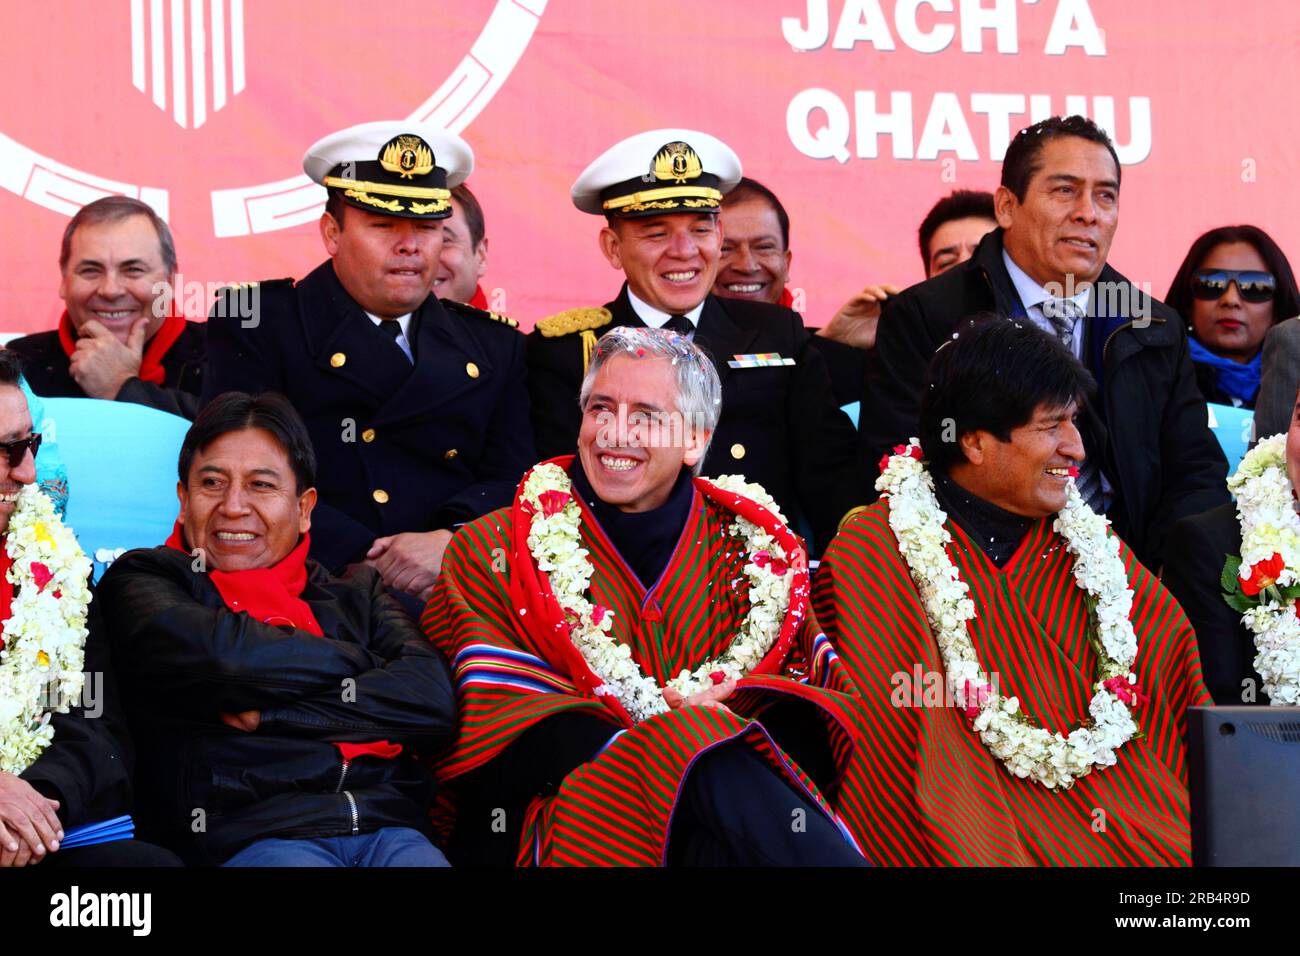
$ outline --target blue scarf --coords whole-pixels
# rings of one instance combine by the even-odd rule
[[[1217,387],[1227,395],[1245,404],[1250,402],[1256,395],[1259,389],[1261,373],[1262,350],[1248,363],[1242,364],[1220,356],[1210,351],[1195,339],[1189,336],[1188,341],[1193,362],[1213,367]]]

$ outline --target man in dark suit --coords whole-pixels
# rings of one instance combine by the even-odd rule
[[[1177,521],[1171,529],[1162,581],[1183,607],[1197,635],[1205,683],[1218,705],[1269,704],[1269,695],[1263,690],[1264,682],[1254,665],[1256,653],[1255,639],[1242,620],[1242,614],[1229,607],[1224,600],[1221,579],[1228,556],[1242,557],[1242,528],[1236,504],[1229,503]],[[1277,420],[1260,438],[1285,434],[1286,470],[1292,489],[1300,478],[1300,375],[1290,373],[1289,420]],[[1275,327],[1265,342],[1272,341],[1281,354],[1274,357],[1277,376],[1270,397],[1278,405],[1283,382],[1285,357],[1295,339],[1294,334],[1273,339],[1278,329],[1298,324],[1292,319]]]
[[[286,394],[307,423],[321,468],[311,556],[330,570],[363,560],[377,567],[388,587],[419,597],[431,589],[452,531],[462,523],[509,503],[518,479],[535,458],[527,410],[524,340],[511,319],[432,296],[445,219],[451,212],[449,188],[465,180],[473,166],[472,152],[461,138],[421,123],[386,122],[363,124],[326,137],[307,151],[303,168],[330,193],[319,228],[330,259],[298,283],[280,279],[220,299],[209,322],[210,368],[204,402],[223,392],[275,390]]]
[[[83,206],[66,226],[59,259],[62,276],[59,293],[66,306],[57,329],[21,337],[7,344],[23,361],[25,376],[35,394],[46,397],[85,397],[132,402],[193,419],[197,410],[206,350],[205,324],[189,321],[171,304],[182,298],[177,292],[177,259],[172,235],[166,223],[144,202],[125,196],[109,196]]]
[[[604,307],[576,309],[543,319],[529,336],[528,355],[533,424],[542,458],[573,453],[580,424],[578,391],[598,336],[616,325],[670,328],[690,337],[709,354],[723,383],[723,414],[703,468],[703,474],[741,473],[770,492],[789,518],[811,530],[815,553],[826,546],[846,513],[866,498],[852,424],[835,403],[823,361],[796,313],[775,304],[718,298],[710,293],[718,271],[721,232],[717,216],[722,196],[740,180],[741,168],[735,153],[714,137],[690,130],[672,129],[643,132],[616,145],[592,163],[573,185],[572,198],[579,210],[607,217],[599,239],[606,259],[627,278],[618,296]]]
[[[1262,689],[1262,678],[1254,668],[1255,647],[1253,637],[1242,622],[1242,616],[1225,603],[1220,582],[1226,558],[1242,554],[1241,529],[1235,506],[1231,502],[1179,520],[1170,529],[1162,583],[1179,602],[1195,632],[1205,684],[1217,705],[1268,704],[1268,696]]]
[[[1300,316],[1277,322],[1266,334],[1262,349],[1261,380],[1254,411],[1254,438],[1259,439],[1287,431],[1294,416],[1295,394],[1300,381]]]
[[[961,317],[987,311],[1028,321],[1058,336],[1091,371],[1100,384],[1097,400],[1082,412],[1080,425],[1087,453],[1079,478],[1080,491],[1095,510],[1108,514],[1117,532],[1152,571],[1161,568],[1169,526],[1179,518],[1226,503],[1226,459],[1208,427],[1207,408],[1196,387],[1184,331],[1175,313],[1140,290],[1106,263],[1119,215],[1120,167],[1107,135],[1088,119],[1056,117],[1025,128],[1009,145],[995,199],[999,228],[982,239],[972,259],[889,300],[883,312],[863,395],[861,433],[870,462],[916,432],[924,371],[935,349],[948,340]]]

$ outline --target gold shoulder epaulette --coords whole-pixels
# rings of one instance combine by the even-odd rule
[[[236,282],[224,284],[219,291],[229,290],[238,291],[255,289],[261,286],[271,286],[288,285],[292,286],[296,281],[291,278],[283,278],[258,281]]]
[[[450,308],[463,314],[470,315],[500,323],[514,329],[518,329],[518,321],[511,318],[494,312],[481,309],[467,304],[444,298],[440,300],[445,307]]]
[[[537,322],[536,327],[543,337],[558,337],[576,332],[586,331],[602,327],[612,321],[612,314],[608,309],[584,307],[572,309],[543,318]]]

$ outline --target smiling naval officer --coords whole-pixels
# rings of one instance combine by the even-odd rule
[[[741,162],[735,152],[714,136],[684,128],[642,132],[611,147],[588,166],[572,186],[571,199],[579,210],[606,218],[598,238],[601,252],[612,267],[624,273],[625,283],[615,299],[599,308],[576,308],[541,320],[528,338],[529,385],[538,450],[543,458],[573,453],[580,425],[579,388],[598,337],[615,326],[669,328],[688,336],[709,354],[722,381],[722,416],[703,467],[703,475],[742,474],[770,492],[787,514],[813,533],[813,551],[824,549],[845,514],[868,497],[858,474],[854,426],[834,402],[824,362],[796,312],[774,304],[719,298],[710,293],[718,272],[722,237],[718,214],[722,198],[742,178]]]
[[[418,597],[432,588],[450,533],[460,524],[510,503],[518,478],[536,460],[527,409],[524,338],[511,319],[432,295],[442,241],[442,220],[451,215],[450,189],[465,181],[473,167],[473,152],[462,139],[432,125],[402,121],[365,123],[324,137],[302,159],[305,172],[329,191],[319,233],[330,258],[303,279],[259,283],[257,309],[240,309],[231,299],[248,291],[230,290],[218,302],[209,321],[209,373],[203,403],[228,390],[284,392],[307,423],[319,462],[319,503],[313,518],[312,557],[331,569],[363,560],[376,566],[387,585]]]

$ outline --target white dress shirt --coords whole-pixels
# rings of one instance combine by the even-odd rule
[[[413,313],[408,313],[395,319],[400,324],[401,332],[394,340],[414,365],[414,358],[412,348],[408,337],[410,324]],[[384,320],[373,314],[366,312],[367,315],[375,325],[377,329]]]
[[[673,315],[656,309],[638,298],[629,287],[628,292],[628,298],[633,310],[648,327],[659,329],[663,328]],[[697,306],[688,312],[682,313],[697,331],[704,304],[702,300]]]
[[[1003,260],[1016,291],[1031,321],[1054,337],[1058,335],[1056,328],[1043,311],[1043,303],[1058,298],[1034,280],[1012,260],[1007,251],[1002,249]],[[1071,298],[1077,307],[1077,313],[1071,337],[1071,347],[1075,357],[1083,360],[1083,322],[1087,312],[1092,288],[1090,284]]]

